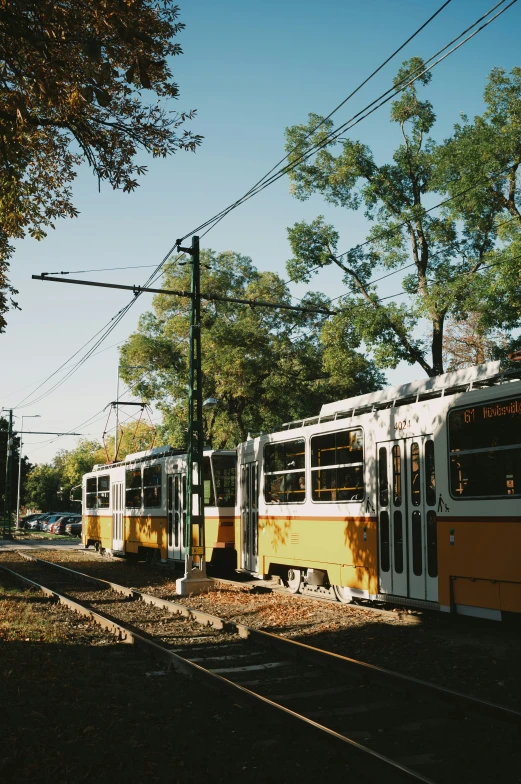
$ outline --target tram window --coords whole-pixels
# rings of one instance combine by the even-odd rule
[[[305,439],[296,439],[291,441],[271,444],[266,444],[264,448],[264,494],[265,502],[269,504],[284,503],[302,503],[305,499]]]
[[[392,451],[393,488],[393,504],[398,507],[401,506],[402,498],[402,488],[401,465],[401,449],[399,445],[394,445]]]
[[[325,470],[312,471],[312,497],[313,501],[323,502],[330,501],[334,502],[355,501],[361,501],[364,497],[363,466],[354,466],[350,467],[341,467]]]
[[[398,510],[394,512],[393,521],[393,538],[394,560],[394,565],[396,573],[401,574],[403,571],[403,531],[402,512]]]
[[[425,442],[425,475],[426,501],[427,505],[432,506],[436,505],[436,488],[435,473],[434,450],[434,443],[431,439]]]
[[[236,460],[235,456],[227,455],[219,455],[213,454],[212,459],[217,499],[217,507],[235,506],[236,498]]]
[[[455,498],[489,497],[510,497],[521,495],[521,399],[505,399],[482,405],[451,411],[449,415],[449,434],[451,493]]]
[[[98,476],[98,508],[110,508],[110,478],[109,474],[104,476]]]
[[[512,497],[521,495],[521,447],[510,450],[495,449],[463,454],[453,453],[450,460],[451,476],[451,492],[457,498],[488,497]]]
[[[427,537],[427,563],[428,575],[433,578],[437,577],[438,573],[437,550],[437,521],[435,512],[432,510],[427,511],[427,529],[426,533]]]
[[[361,428],[350,430],[345,430],[312,437],[311,442],[311,462],[312,500],[316,502],[333,502],[362,501],[365,495],[364,476],[363,434]]]
[[[266,503],[302,503],[305,499],[305,472],[290,472],[292,473],[265,474],[264,494]]]
[[[141,469],[130,469],[126,471],[126,508],[141,508],[142,502],[142,484]]]
[[[215,501],[213,484],[211,470],[210,459],[207,455],[203,459],[203,473],[204,495],[204,504],[207,506],[215,506]]]
[[[387,511],[382,511],[380,514],[380,567],[382,572],[388,572],[390,568],[390,552],[389,529],[389,515]]]
[[[379,449],[378,462],[379,484],[379,500],[381,506],[387,506],[388,502],[388,482],[387,459],[387,450],[384,446]]]
[[[144,507],[157,508],[162,506],[162,471],[161,464],[157,464],[152,466],[148,466],[143,469],[143,487]]]
[[[305,443],[304,439],[297,439],[285,442],[266,444],[264,448],[264,454],[265,472],[270,473],[291,470],[304,469],[305,465]]]
[[[415,510],[412,514],[412,552],[413,572],[415,576],[421,576],[423,567],[422,548],[421,512]]]
[[[419,445],[416,441],[411,444],[411,494],[412,504],[416,506],[420,505],[420,470],[419,449]]]
[[[89,509],[97,509],[97,488],[96,477],[89,477],[86,481],[86,507]]]

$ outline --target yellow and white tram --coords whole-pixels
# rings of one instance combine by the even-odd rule
[[[501,372],[498,362],[484,365],[325,405],[318,417],[287,424],[279,431],[249,440],[238,447],[239,494],[235,536],[240,568],[262,575],[280,574],[295,593],[305,584],[332,586],[341,602],[359,598],[385,600],[498,619],[506,612],[521,612],[521,371]]]
[[[279,431],[246,440],[234,451],[204,451],[205,555],[207,562],[237,568],[259,575],[280,575],[295,593],[304,585],[333,587],[338,600],[347,602],[357,598],[388,601],[498,619],[506,612],[521,612],[521,370],[502,372],[496,362],[325,405],[317,417],[286,424]],[[83,542],[121,555],[135,553],[175,561],[185,560],[186,453],[166,447],[131,455],[118,464],[96,466],[83,479]]]
[[[186,452],[168,447],[160,447],[129,455],[121,462],[105,465],[96,465],[90,473],[84,475],[82,484],[83,524],[82,540],[85,546],[109,551],[116,555],[135,554],[163,560],[184,561],[185,556],[186,484]],[[205,552],[206,562],[234,569],[236,563],[234,536],[236,451],[216,450],[204,450]]]

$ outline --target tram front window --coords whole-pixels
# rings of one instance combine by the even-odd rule
[[[463,409],[458,409],[449,413],[450,478],[452,495],[457,498],[488,497],[508,497],[521,495],[521,399],[509,399]]]

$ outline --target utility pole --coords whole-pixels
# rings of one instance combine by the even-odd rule
[[[17,500],[16,519],[16,527],[18,530],[20,523],[20,512],[21,490],[22,459],[23,437],[24,433],[23,428],[23,423],[25,418],[40,418],[41,415],[23,415],[21,418],[22,422],[21,429],[19,435],[20,438],[19,443],[19,451],[18,474]]]
[[[144,287],[54,277],[44,273],[33,275],[33,279],[77,285],[83,285],[132,291],[135,296],[144,292],[155,293],[186,298],[190,298],[191,304],[189,360],[188,439],[187,461],[187,478],[185,558],[185,576],[175,582],[177,593],[184,596],[210,590],[214,581],[206,576],[204,533],[203,425],[202,368],[200,309],[201,299],[276,309],[282,309],[331,316],[337,312],[323,308],[298,306],[280,302],[222,296],[200,290],[200,262],[199,237],[192,236],[192,247],[181,247],[179,239],[176,243],[178,251],[188,254],[192,258],[191,291]],[[194,569],[194,558],[198,560]]]
[[[203,462],[204,437],[203,432],[202,359],[201,349],[200,272],[200,260],[199,237],[194,235],[191,248],[181,246],[177,244],[178,251],[185,252],[191,256],[192,271],[191,276],[191,298],[189,350],[188,424],[187,475],[185,562],[185,576],[176,581],[176,592],[182,596],[210,590],[214,581],[206,576],[204,529],[204,495]],[[194,557],[197,558],[198,566],[194,568]]]
[[[5,490],[4,518],[3,527],[3,539],[12,539],[11,528],[11,510],[12,502],[11,495],[12,473],[12,450],[13,438],[12,434],[13,428],[13,409],[9,409],[9,419],[7,439],[6,477]],[[7,535],[6,532],[6,522],[7,524]]]

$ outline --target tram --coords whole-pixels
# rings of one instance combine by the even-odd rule
[[[279,576],[291,591],[332,589],[339,601],[378,600],[500,620],[504,613],[521,613],[521,370],[504,370],[495,362],[323,405],[319,416],[285,424],[279,430],[248,439],[234,450],[204,450],[205,558],[208,563],[242,570],[258,576]],[[83,545],[109,550],[118,555],[139,555],[174,562],[185,561],[186,453],[165,446],[129,456],[117,464],[96,466],[83,479]]]
[[[117,556],[140,556],[149,560],[184,562],[187,544],[185,540],[186,506],[186,452],[166,446],[128,455],[124,460],[111,464],[94,466],[92,471],[84,475],[82,485],[83,526],[82,537],[84,546],[110,552]],[[234,524],[236,497],[236,454],[234,450],[205,450],[203,461],[204,500],[205,504],[205,557],[207,562],[223,568],[235,568]]]
[[[240,569],[261,575],[279,574],[294,593],[306,585],[332,587],[340,602],[362,599],[390,601],[500,620],[504,612],[521,612],[521,371],[501,371],[499,363],[487,364],[324,405],[317,417],[285,424],[279,431],[247,440],[238,446],[238,502],[235,537]]]

